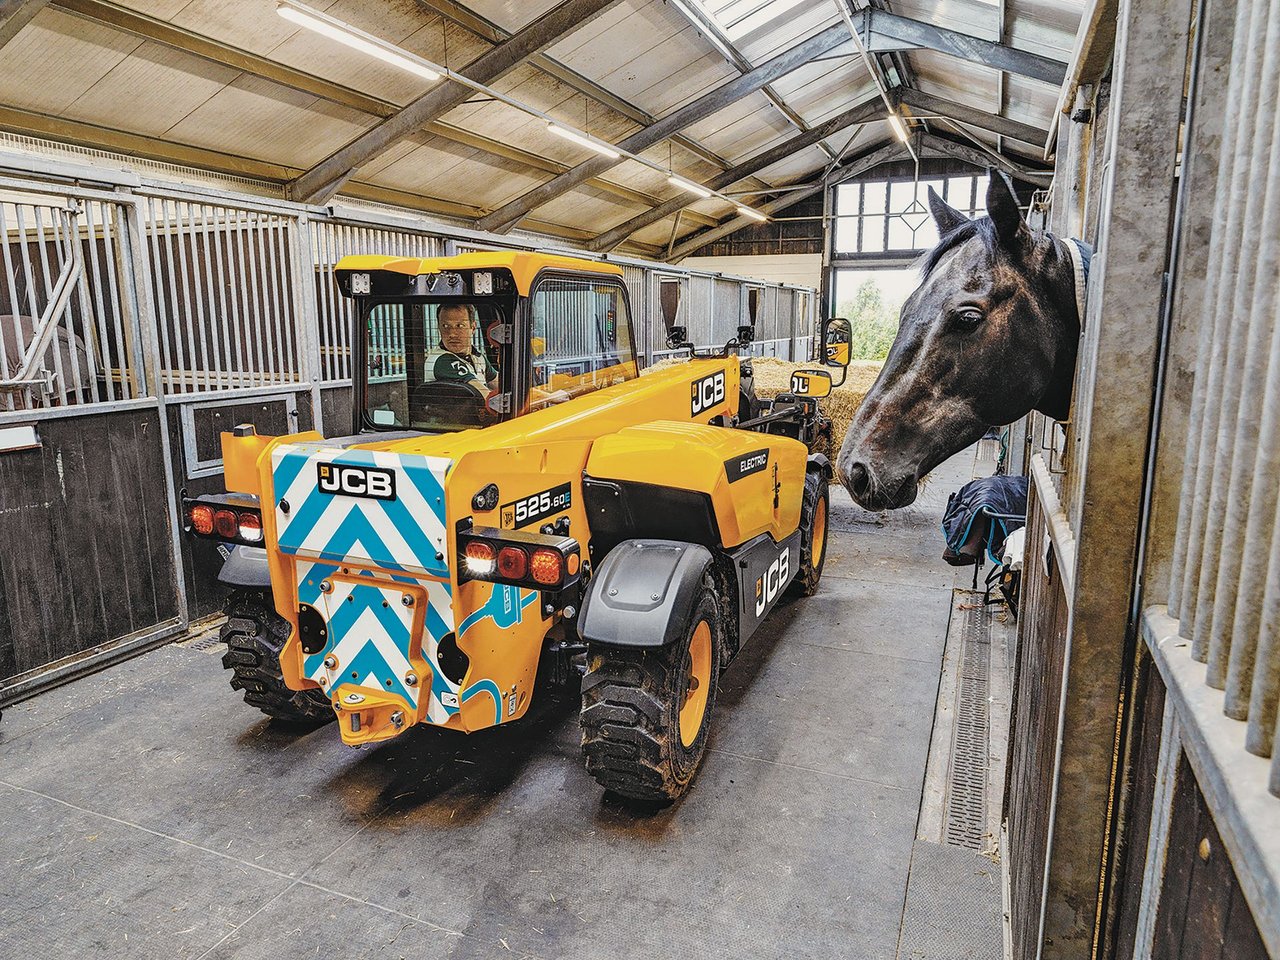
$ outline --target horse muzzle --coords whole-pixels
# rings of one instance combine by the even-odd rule
[[[847,465],[841,464],[839,474],[842,482],[858,504],[868,510],[877,511],[896,509],[910,505],[916,498],[918,486],[917,477],[914,471],[903,475],[885,477],[875,471],[871,465],[861,461],[855,461]]]

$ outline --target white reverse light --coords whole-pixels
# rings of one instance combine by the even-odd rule
[[[496,561],[491,559],[484,559],[468,555],[465,559],[467,570],[470,574],[480,577],[487,577],[493,574],[496,568]]]
[[[581,134],[573,130],[562,126],[553,121],[548,121],[548,130],[558,136],[612,159],[620,159],[621,153],[608,145]]]
[[[432,82],[441,78],[441,73],[427,62],[395,47],[376,37],[320,12],[300,4],[282,2],[277,5],[276,12],[284,19]]]
[[[700,185],[676,176],[672,175],[667,178],[669,183],[692,194],[696,195],[703,198],[708,198],[712,196],[712,192]]]

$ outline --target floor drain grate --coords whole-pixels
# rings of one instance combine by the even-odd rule
[[[961,657],[950,768],[947,782],[945,838],[948,844],[979,850],[984,848],[989,764],[990,706],[989,697],[990,661],[990,610],[978,600],[976,605],[965,604],[961,606],[964,616],[961,626]]]
[[[220,653],[225,649],[225,645],[220,639],[218,633],[210,633],[198,636],[188,640],[181,641],[175,645],[183,648],[210,654]]]

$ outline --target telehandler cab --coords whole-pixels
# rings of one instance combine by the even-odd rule
[[[670,346],[688,351],[689,360],[640,376],[623,273],[617,265],[523,252],[492,252],[431,259],[348,255],[335,268],[339,287],[357,306],[353,435],[326,439],[314,432],[266,438],[246,424],[222,436],[226,494],[183,500],[185,524],[190,534],[236,545],[220,577],[234,586],[223,631],[232,686],[268,716],[295,721],[337,720],[344,743],[359,745],[391,738],[420,722],[471,732],[520,719],[543,683],[581,683],[581,731],[587,769],[602,786],[630,798],[667,800],[684,793],[702,758],[716,700],[717,678],[789,586],[811,595],[823,570],[830,464],[809,449],[825,426],[816,401],[832,388],[828,370],[807,370],[793,377],[793,392],[762,404],[753,396],[751,362],[735,353],[753,337],[750,324],[719,351],[700,352],[687,343],[672,297],[663,297]],[[848,366],[847,320],[823,323],[824,366]]]

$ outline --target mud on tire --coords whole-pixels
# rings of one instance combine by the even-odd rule
[[[691,783],[704,754],[713,714],[724,641],[723,613],[710,581],[704,584],[683,637],[668,647],[644,649],[598,648],[589,652],[587,673],[582,682],[582,745],[588,773],[605,789],[636,800],[667,802],[680,797]],[[683,737],[680,714],[690,701],[705,682],[705,702],[696,725],[687,717]],[[695,655],[709,645],[706,656],[698,658],[706,669],[700,672]],[[690,677],[701,673],[704,678],[690,689]],[[704,625],[710,636],[698,633]]]
[[[285,685],[278,657],[290,633],[289,624],[275,612],[269,593],[242,590],[233,592],[225,607],[228,620],[221,630],[220,638],[228,647],[222,658],[222,665],[233,673],[230,682],[233,689],[243,691],[245,702],[273,718],[291,722],[319,725],[334,720],[335,715],[328,696],[318,690],[295,691]]]

